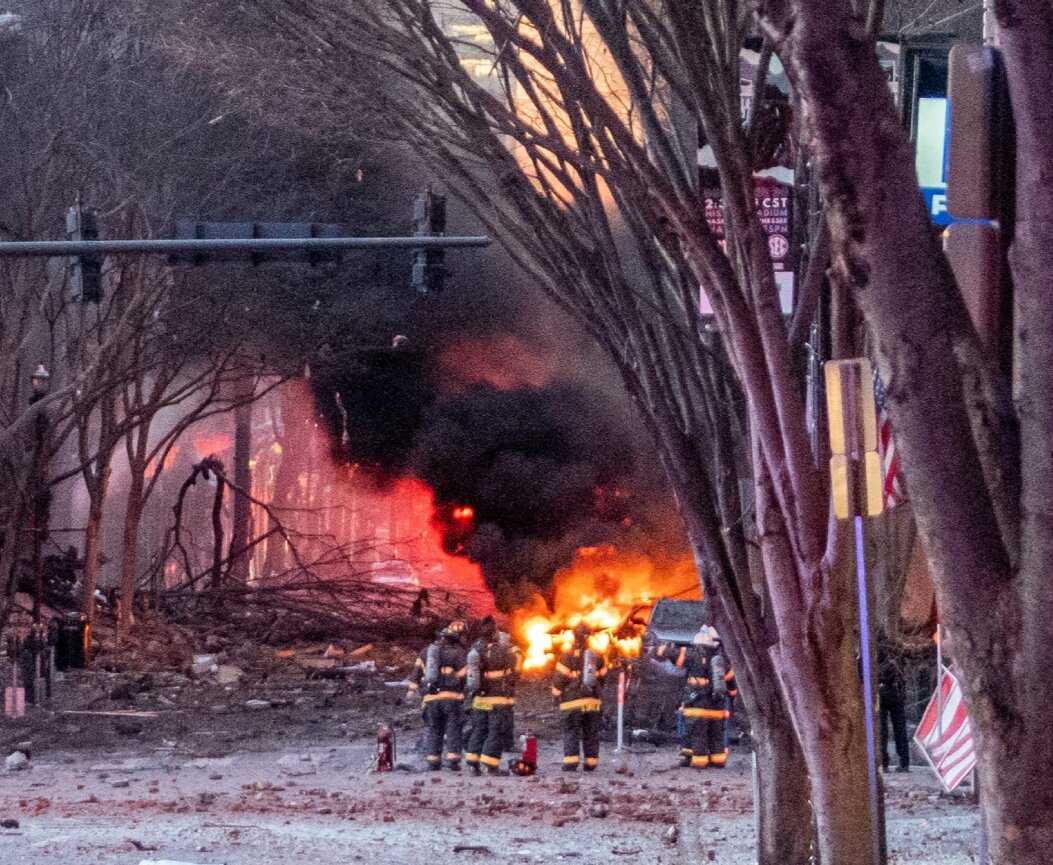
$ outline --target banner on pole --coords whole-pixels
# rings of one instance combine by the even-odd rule
[[[976,759],[971,727],[959,682],[949,670],[942,668],[939,684],[923,715],[914,737],[916,742],[946,791],[951,792],[965,779],[976,765]]]

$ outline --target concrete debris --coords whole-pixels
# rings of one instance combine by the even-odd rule
[[[277,763],[279,770],[282,774],[292,777],[297,777],[316,774],[318,769],[309,755],[288,755],[278,760]]]
[[[603,802],[599,801],[593,803],[589,808],[589,816],[596,818],[606,818],[610,812],[609,806]]]
[[[239,682],[244,675],[244,671],[239,667],[232,665],[219,665],[215,677],[216,682],[221,685],[235,684]]]
[[[0,829],[16,829],[20,828],[19,820],[12,818],[0,819]]]
[[[171,860],[151,860],[141,860],[139,865],[209,865],[209,863],[195,863],[183,861]],[[212,863],[212,865],[222,865],[222,863]]]
[[[679,838],[679,828],[675,825],[671,825],[663,834],[663,840],[666,844],[675,845]]]
[[[250,699],[244,704],[246,708],[252,711],[258,711],[270,708],[271,706],[271,701],[259,699]]]
[[[28,769],[30,765],[29,757],[23,751],[15,751],[5,759],[5,769],[10,772]]]

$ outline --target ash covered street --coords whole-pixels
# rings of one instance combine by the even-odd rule
[[[402,690],[384,685],[409,671],[409,653],[395,646],[370,650],[376,670],[360,670],[342,679],[314,679],[296,662],[244,651],[236,682],[223,684],[215,674],[192,679],[173,671],[75,674],[64,683],[65,699],[49,714],[10,733],[33,738],[30,767],[0,774],[0,819],[18,823],[0,831],[0,863],[29,862],[44,865],[132,865],[153,860],[232,865],[369,862],[409,865],[455,862],[687,863],[711,861],[736,865],[755,862],[749,754],[736,748],[724,770],[678,768],[676,745],[637,744],[619,760],[610,742],[603,742],[599,769],[592,775],[562,773],[555,713],[545,700],[545,677],[527,677],[521,689],[519,729],[541,733],[538,775],[499,777],[424,771],[423,754],[414,753],[420,730],[418,711],[401,700]],[[957,865],[969,862],[976,810],[962,799],[941,797],[929,772],[917,768],[912,774],[888,776],[890,861]],[[373,722],[380,714],[397,729],[398,770],[375,774]]]

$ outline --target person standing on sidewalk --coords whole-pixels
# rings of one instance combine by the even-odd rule
[[[890,761],[888,751],[889,738],[888,728],[891,723],[898,763],[897,772],[909,772],[910,766],[909,742],[906,725],[905,679],[900,654],[882,629],[878,634],[877,645],[879,712],[881,726],[881,759],[883,770],[888,770]]]

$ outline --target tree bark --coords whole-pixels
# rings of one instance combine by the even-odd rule
[[[225,485],[224,479],[215,473],[216,488],[211,509],[211,523],[213,534],[213,548],[210,583],[210,589],[214,592],[219,592],[223,586],[223,570],[222,566],[223,558],[224,534],[222,514]]]
[[[1053,560],[1053,296],[1050,289],[1053,266],[1053,202],[1050,197],[1050,181],[1053,176],[1053,102],[1048,98],[1053,81],[1053,10],[1042,0],[1001,0],[995,3],[1016,131],[1016,197],[1014,231],[1009,256],[1015,299],[1015,353],[1020,375],[1016,405],[1021,437],[1021,556],[1017,590],[1021,600],[1021,634],[1001,633],[994,651],[966,665],[970,679],[979,667],[983,677],[967,684],[974,725],[980,727],[981,801],[987,825],[990,861],[996,865],[1036,865],[1049,860],[1053,846],[1053,793],[1048,780],[1053,771],[1053,741],[1048,730],[1053,684],[1048,673],[1053,663],[1053,600],[1048,586]],[[1013,687],[1007,689],[997,678],[1006,674],[998,666],[1011,658]]]
[[[251,521],[251,503],[247,497],[232,491],[232,522],[229,552],[231,577],[237,585],[246,585],[249,579],[249,555],[246,551],[250,539]],[[252,403],[246,402],[234,408],[234,427],[233,471],[235,486],[244,491],[251,491],[252,478],[250,464],[252,453]]]
[[[143,508],[143,496],[145,484],[145,465],[131,464],[129,488],[127,494],[122,537],[122,558],[118,626],[118,637],[126,636],[134,621],[134,605],[139,547],[139,531]]]
[[[108,462],[99,477],[95,478],[89,489],[89,510],[85,530],[84,555],[84,610],[90,636],[93,632],[97,616],[95,593],[97,589],[100,569],[101,536],[103,512],[110,472]]]
[[[756,851],[758,865],[802,865],[809,862],[813,837],[812,824],[812,808],[809,796],[808,774],[799,742],[776,686],[771,684],[760,693],[754,688],[750,716],[758,774],[757,800],[754,804],[759,828]]]

